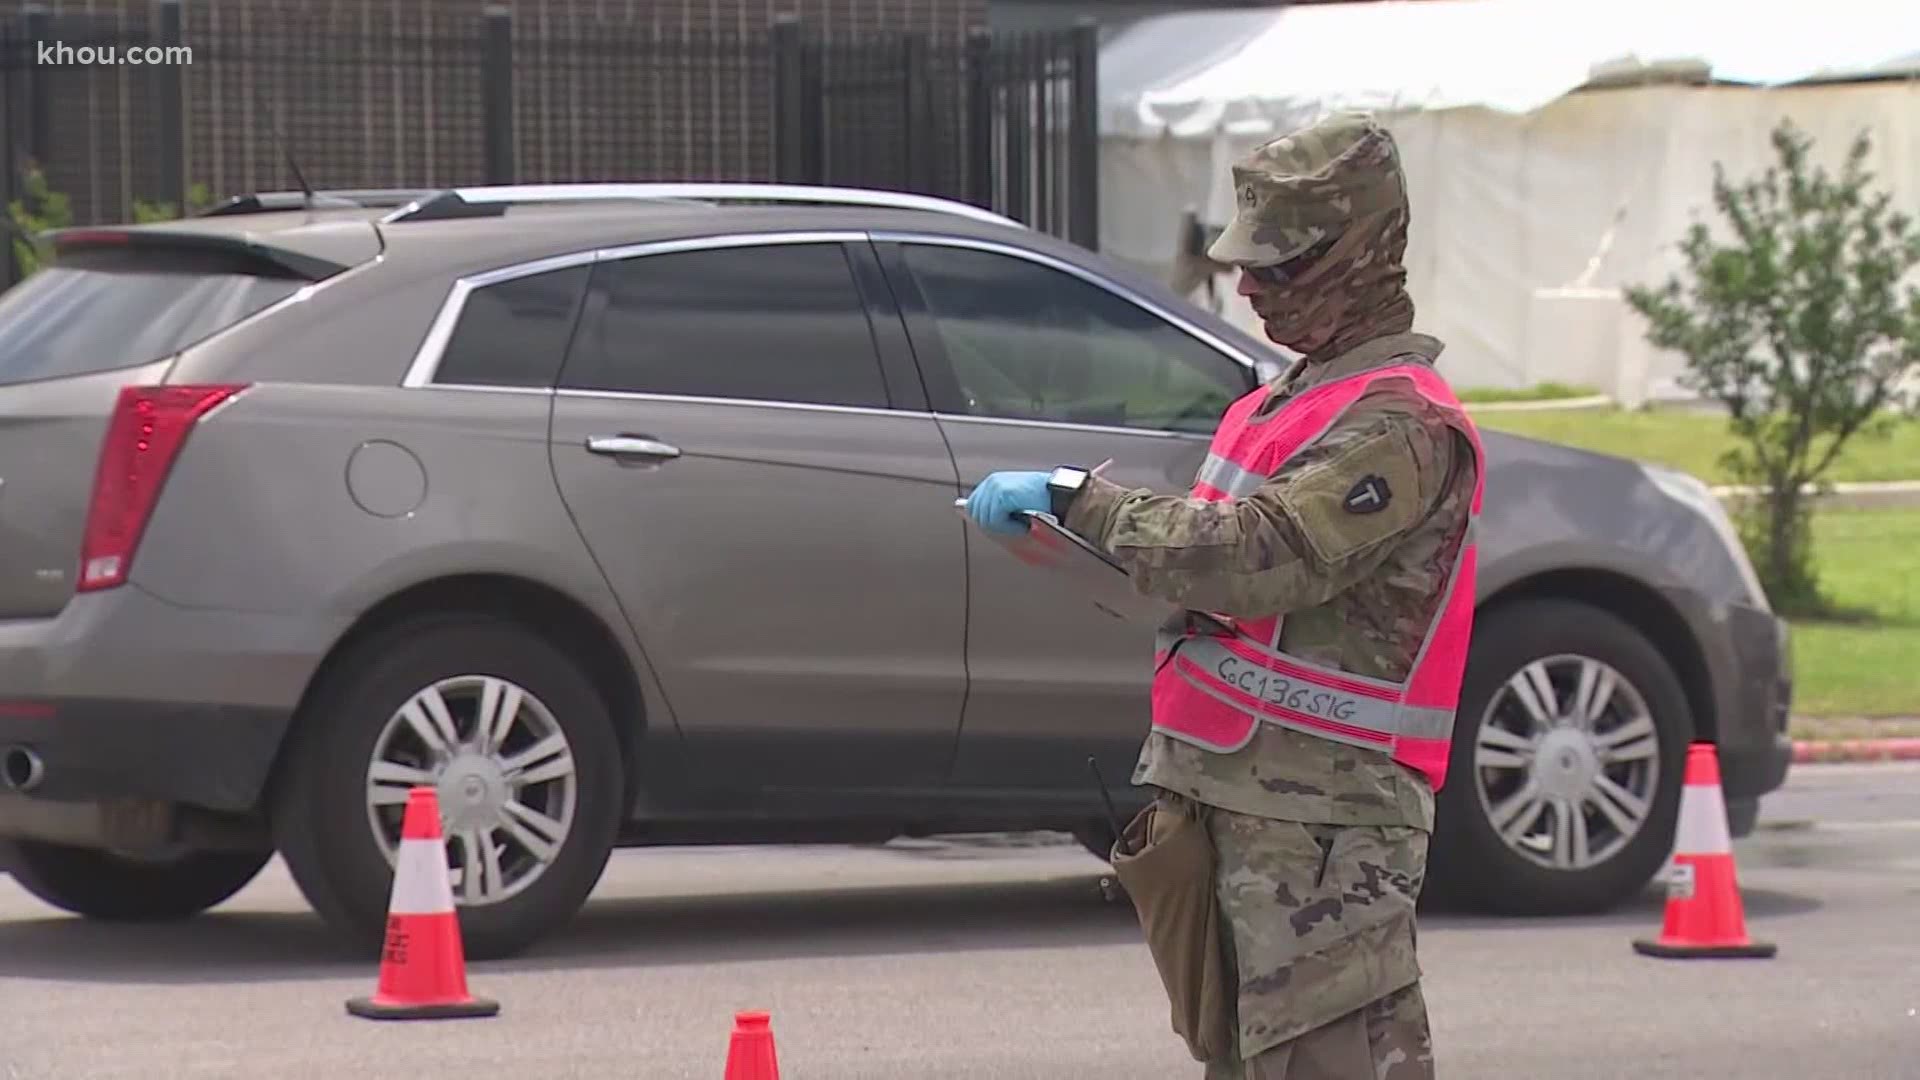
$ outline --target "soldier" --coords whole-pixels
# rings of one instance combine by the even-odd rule
[[[991,474],[970,497],[968,512],[984,528],[1019,531],[1018,510],[1048,511],[1122,562],[1140,591],[1222,619],[1177,618],[1158,634],[1151,721],[1133,781],[1156,789],[1154,808],[1198,817],[1211,841],[1231,1050],[1207,1062],[1208,1078],[1403,1080],[1433,1076],[1431,1041],[1415,946],[1415,916],[1471,626],[1475,559],[1470,524],[1480,508],[1482,457],[1477,431],[1433,366],[1442,343],[1411,331],[1415,309],[1404,287],[1409,206],[1394,140],[1368,116],[1342,113],[1262,146],[1233,168],[1237,214],[1207,254],[1242,270],[1239,286],[1272,340],[1300,355],[1285,374],[1239,400],[1225,412],[1192,491],[1184,496],[1129,490],[1079,468]]]

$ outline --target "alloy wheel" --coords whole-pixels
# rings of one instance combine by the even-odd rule
[[[1531,661],[1510,677],[1495,694],[1481,717],[1472,751],[1479,803],[1492,827],[1509,848],[1541,866],[1560,871],[1584,870],[1613,858],[1641,832],[1652,812],[1661,764],[1658,726],[1640,691],[1616,669],[1591,657],[1562,654]]]
[[[569,835],[579,795],[579,781],[571,747],[554,715],[533,693],[510,681],[493,676],[465,675],[442,679],[417,692],[388,719],[376,741],[366,776],[366,799],[370,825],[385,858],[394,865],[407,796],[413,786],[432,785],[437,790],[455,900],[463,906],[498,904],[524,891],[552,865]]]

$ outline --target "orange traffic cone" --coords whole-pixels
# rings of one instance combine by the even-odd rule
[[[780,1080],[776,1050],[768,1013],[764,1011],[744,1011],[736,1013],[735,1025],[730,1041],[723,1080]]]
[[[1663,930],[1657,941],[1634,940],[1633,949],[1644,955],[1663,958],[1771,958],[1777,951],[1774,944],[1748,938],[1721,788],[1715,746],[1699,741],[1690,747],[1680,805],[1673,864],[1669,878]]]
[[[439,1019],[494,1016],[499,1011],[498,1002],[469,995],[466,982],[464,951],[451,891],[436,790],[428,785],[411,789],[404,818],[390,901],[386,936],[376,994],[347,1000],[348,1013],[369,1019]]]

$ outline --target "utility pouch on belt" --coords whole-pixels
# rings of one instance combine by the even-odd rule
[[[1235,1025],[1229,1014],[1219,914],[1214,889],[1215,852],[1199,804],[1163,797],[1148,805],[1129,824],[1110,856],[1116,875],[1131,899],[1171,1006],[1172,1029],[1185,1041],[1195,1061],[1227,1060],[1235,1050]]]

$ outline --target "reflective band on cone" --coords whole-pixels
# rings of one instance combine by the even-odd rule
[[[424,786],[410,790],[396,863],[377,990],[372,996],[350,999],[345,1005],[350,1014],[372,1019],[440,1019],[496,1016],[499,1003],[468,994],[463,945],[452,894],[435,788]]]
[[[1656,941],[1634,940],[1634,950],[1644,955],[1665,958],[1771,958],[1777,951],[1774,944],[1748,938],[1714,745],[1698,742],[1690,746],[1679,812],[1673,861],[1668,878],[1668,893],[1662,933]]]

